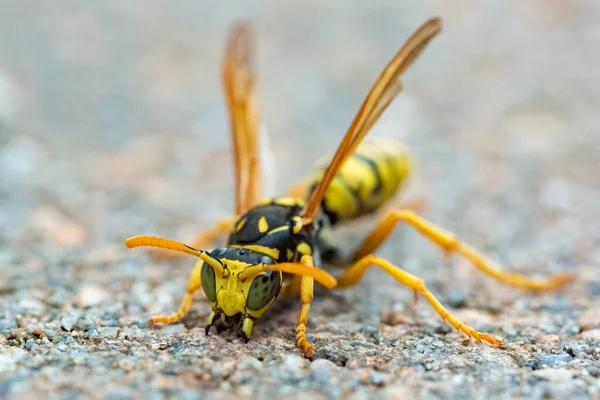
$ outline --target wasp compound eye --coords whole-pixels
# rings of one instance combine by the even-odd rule
[[[210,302],[216,302],[216,286],[215,273],[213,268],[208,263],[204,262],[201,271],[201,280],[202,288],[205,294]]]
[[[264,264],[276,264],[276,261],[272,258],[268,256],[262,256],[260,259],[259,263]]]
[[[260,310],[272,301],[278,294],[281,287],[281,273],[277,271],[269,271],[256,277],[251,286],[247,298],[247,308],[251,310]]]

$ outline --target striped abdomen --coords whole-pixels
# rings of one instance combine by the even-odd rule
[[[354,153],[348,159],[332,182],[326,193],[323,203],[323,209],[333,223],[358,217],[372,212],[380,207],[394,196],[402,184],[412,171],[412,160],[404,146],[397,142],[386,139],[372,139],[361,144]],[[325,159],[320,162],[317,171],[309,178],[309,194],[322,177],[329,160]]]

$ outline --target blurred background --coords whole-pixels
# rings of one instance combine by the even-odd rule
[[[186,237],[232,209],[231,167],[227,118],[221,87],[220,66],[225,30],[239,16],[251,18],[256,25],[261,116],[268,130],[277,168],[276,191],[280,194],[293,179],[307,174],[316,158],[334,150],[377,74],[410,33],[431,15],[443,16],[444,30],[402,80],[406,89],[373,133],[405,140],[420,162],[420,183],[430,195],[431,213],[459,228],[465,212],[475,221],[496,201],[503,216],[493,230],[519,232],[526,242],[543,215],[552,214],[554,227],[562,221],[564,209],[576,201],[580,210],[600,199],[598,165],[600,142],[598,111],[599,80],[594,77],[600,61],[597,3],[553,0],[524,2],[376,2],[281,2],[272,1],[220,3],[203,1],[168,3],[62,1],[49,3],[30,1],[0,1],[0,191],[1,198],[0,239],[20,255],[45,241],[60,247],[108,245],[139,231]],[[506,240],[483,225],[470,227],[491,240]]]
[[[442,16],[444,29],[402,79],[405,89],[372,132],[404,141],[418,159],[418,170],[408,193],[423,194],[428,200],[426,216],[517,271],[540,275],[577,270],[580,285],[568,292],[567,309],[554,310],[557,323],[566,324],[600,294],[597,266],[600,261],[600,162],[600,81],[597,77],[600,60],[600,6],[596,0],[474,1],[230,1],[56,1],[0,0],[0,257],[2,304],[5,316],[24,315],[28,318],[60,318],[63,307],[93,305],[109,299],[128,305],[119,315],[141,322],[150,314],[176,308],[192,261],[187,259],[176,269],[124,248],[123,239],[136,234],[152,234],[187,241],[233,209],[233,193],[228,121],[221,86],[220,66],[226,30],[237,17],[251,18],[256,28],[258,83],[261,119],[268,130],[276,174],[275,194],[283,193],[288,184],[309,172],[314,161],[336,147],[376,76],[408,36],[431,15]],[[451,269],[433,246],[408,229],[400,228],[380,254],[426,279],[442,300],[475,307],[516,308],[518,316],[526,312],[528,303],[513,303],[523,292],[506,289],[475,272],[466,262],[456,261]],[[338,315],[350,320],[372,320],[376,325],[382,308],[412,298],[382,273],[372,271],[369,280],[346,299],[360,307]],[[340,237],[343,244],[358,241],[370,225]],[[535,317],[519,320],[531,326],[541,321]],[[552,294],[535,301],[559,301]],[[200,314],[203,319],[208,309],[202,302]]]

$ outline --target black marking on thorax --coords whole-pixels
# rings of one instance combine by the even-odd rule
[[[300,259],[300,250],[313,254],[318,238],[317,232],[312,226],[294,234],[293,217],[298,216],[301,211],[300,205],[289,205],[277,204],[275,198],[273,202],[255,207],[246,212],[236,223],[229,239],[229,245],[242,246],[270,255],[279,262],[296,261]]]

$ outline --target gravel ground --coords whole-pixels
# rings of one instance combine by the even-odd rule
[[[185,0],[174,3],[136,1],[2,1],[0,10],[0,398],[113,398],[279,398],[394,398],[598,398],[600,391],[600,228],[600,173],[599,79],[595,79],[600,58],[597,2],[444,2],[437,0],[369,5],[365,2],[228,2],[228,6]],[[427,196],[426,217],[449,229],[514,271],[541,276],[573,270],[578,281],[558,292],[539,295],[505,287],[480,274],[459,257],[444,258],[439,250],[407,228],[400,228],[379,254],[425,279],[434,293],[459,317],[476,328],[505,339],[502,350],[470,341],[444,324],[423,300],[414,305],[411,294],[380,271],[370,271],[357,289],[317,293],[307,330],[317,349],[315,361],[304,360],[293,344],[298,301],[282,301],[259,322],[247,346],[230,334],[204,336],[203,325],[210,306],[200,295],[183,323],[156,330],[144,325],[149,315],[171,312],[179,305],[193,260],[156,261],[143,250],[127,250],[122,242],[129,236],[149,233],[186,241],[232,209],[231,162],[219,70],[223,39],[227,25],[239,15],[251,17],[257,25],[262,113],[274,154],[276,192],[307,172],[316,158],[334,149],[376,74],[413,29],[431,15],[442,15],[446,28],[404,78],[405,90],[373,132],[406,141],[419,161],[419,169],[406,196]],[[339,232],[340,243],[350,249],[374,223],[367,220]]]

